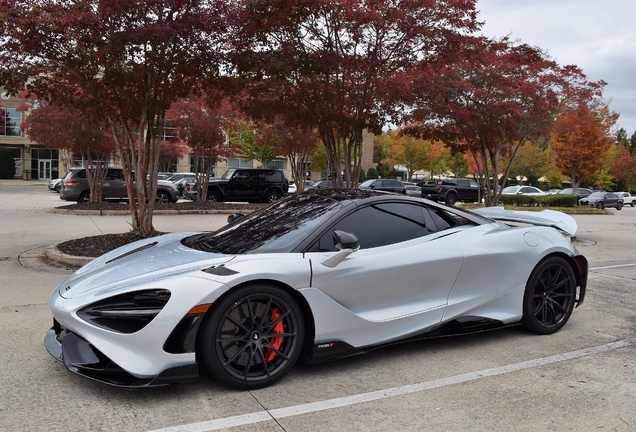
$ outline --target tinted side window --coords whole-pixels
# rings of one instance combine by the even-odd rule
[[[436,226],[438,231],[442,231],[456,226],[472,223],[472,222],[460,216],[445,210],[437,208],[429,208],[429,213],[433,220]]]
[[[392,203],[390,204],[381,204],[365,207],[354,212],[338,222],[324,233],[319,240],[317,247],[311,249],[323,251],[335,251],[332,234],[335,228],[353,233],[357,236],[360,243],[360,247],[364,249],[383,246],[413,239],[427,235],[429,231],[426,225],[423,208],[420,206],[401,203]]]
[[[278,171],[267,171],[265,174],[266,181],[271,182],[282,182],[282,176],[280,172]]]
[[[77,178],[85,179],[87,178],[86,173],[87,172],[83,169],[77,172]]]

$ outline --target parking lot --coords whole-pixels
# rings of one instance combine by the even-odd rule
[[[131,390],[107,386],[70,373],[44,349],[43,337],[53,321],[47,305],[49,294],[73,269],[49,266],[40,259],[45,248],[69,239],[130,230],[130,216],[79,216],[48,213],[50,208],[66,204],[45,186],[31,182],[0,183],[0,326],[3,335],[0,346],[0,431],[195,431],[218,430],[243,431],[557,431],[636,431],[636,212],[636,208],[627,207],[608,215],[578,215],[577,249],[587,257],[591,267],[586,300],[562,330],[551,336],[536,336],[517,327],[474,335],[424,341],[384,348],[365,355],[313,366],[299,365],[274,387],[249,392],[227,389],[207,377],[193,385]],[[213,230],[225,224],[225,215],[155,215],[153,224],[159,232]]]

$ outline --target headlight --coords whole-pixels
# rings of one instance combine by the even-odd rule
[[[121,333],[133,333],[142,329],[155,318],[167,303],[171,295],[170,291],[162,289],[140,291],[123,294],[94,303],[79,310],[77,315],[82,319],[99,327]]]

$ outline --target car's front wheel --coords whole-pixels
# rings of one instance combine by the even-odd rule
[[[529,277],[524,294],[522,324],[530,331],[540,334],[552,334],[564,326],[572,313],[576,299],[576,279],[573,270],[565,259],[555,256],[546,259],[538,264]]]
[[[621,210],[623,206],[623,203],[619,202],[617,205],[617,210]]]
[[[632,206],[630,207],[635,207],[636,205],[636,201],[632,201],[630,205]]]
[[[598,203],[597,201],[596,208],[600,209],[604,209],[604,203],[601,201],[599,201]]]
[[[282,196],[279,192],[275,191],[269,191],[265,196],[265,197],[264,201],[267,203],[271,203],[280,199]]]
[[[199,352],[205,366],[212,376],[224,383],[235,388],[246,390],[261,388],[272,384],[282,378],[296,362],[301,352],[304,338],[304,323],[301,309],[291,295],[281,288],[266,284],[254,284],[237,289],[224,298],[206,315],[198,341]]]
[[[207,201],[214,202],[218,202],[220,201],[220,197],[218,193],[213,190],[208,190],[207,195]]]

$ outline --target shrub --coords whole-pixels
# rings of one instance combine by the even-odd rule
[[[538,196],[532,196],[520,194],[514,195],[501,195],[499,202],[505,205],[516,206],[532,206],[555,207],[574,207],[577,203],[577,197],[573,195],[557,194]]]
[[[367,179],[378,179],[378,173],[375,167],[370,167],[367,173]]]
[[[5,179],[13,179],[15,174],[15,162],[13,157],[11,153],[8,149],[0,149],[0,178]]]
[[[365,173],[365,170],[361,168],[360,170],[359,179],[359,183],[361,183],[367,180],[367,177]]]

